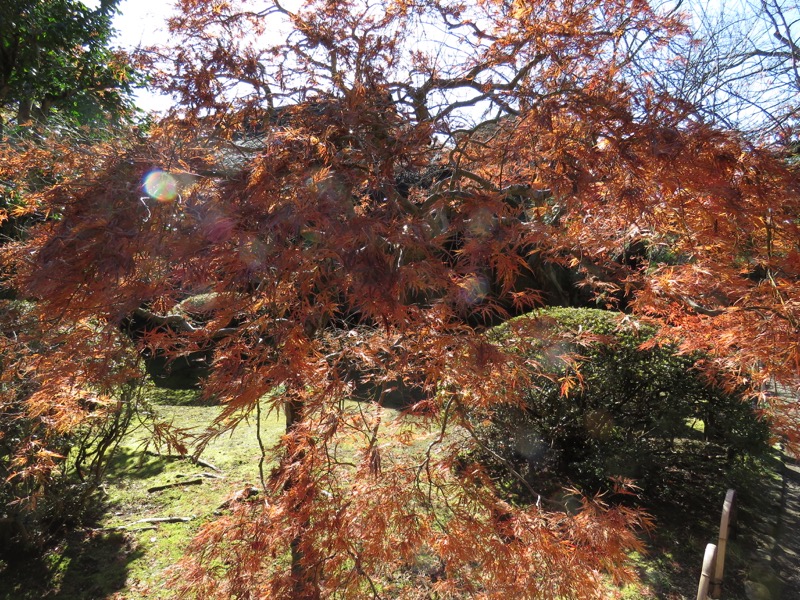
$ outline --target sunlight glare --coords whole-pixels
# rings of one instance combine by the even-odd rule
[[[175,177],[170,174],[159,169],[155,169],[146,175],[143,182],[143,189],[150,198],[161,201],[170,201],[175,199],[178,195],[178,183]]]
[[[481,275],[470,275],[463,280],[460,284],[461,292],[460,296],[462,301],[468,304],[474,304],[481,303],[486,297],[489,291],[489,284],[486,278]]]

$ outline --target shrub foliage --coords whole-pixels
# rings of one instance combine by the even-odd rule
[[[533,490],[551,490],[566,480],[583,489],[608,489],[616,478],[633,478],[648,491],[656,491],[665,469],[681,461],[684,453],[723,449],[731,460],[735,455],[763,451],[768,438],[768,426],[742,392],[725,390],[706,370],[705,358],[700,354],[681,354],[673,344],[655,342],[656,327],[615,313],[593,309],[549,308],[516,318],[492,330],[488,337],[525,355],[538,371],[527,384],[521,404],[495,408],[488,423],[479,428],[484,445],[478,453],[510,493],[529,500]],[[522,337],[536,336],[530,345],[520,345]],[[687,443],[701,436],[703,444]]]

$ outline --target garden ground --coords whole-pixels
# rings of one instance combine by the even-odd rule
[[[202,454],[202,463],[159,454],[159,449],[147,444],[145,429],[131,431],[115,460],[106,489],[107,500],[96,525],[75,532],[41,559],[0,562],[0,600],[31,600],[45,598],[64,600],[117,600],[168,599],[172,597],[164,583],[175,574],[169,568],[179,558],[193,535],[237,491],[258,485],[260,452],[254,419],[211,443]],[[740,503],[738,532],[729,545],[724,598],[755,600],[800,600],[800,466],[795,459],[778,454],[740,467],[734,478],[738,481]],[[718,473],[708,472],[700,455],[697,462],[665,475],[674,482],[674,496],[651,508],[659,526],[649,540],[650,552],[645,556],[634,555],[642,583],[622,589],[609,588],[609,597],[630,599],[661,598],[672,600],[695,597],[704,544],[715,541],[724,489]],[[181,428],[201,428],[215,417],[219,408],[186,404],[187,395],[159,393],[159,414]],[[283,419],[272,413],[261,422],[262,442],[271,446],[282,433]],[[174,517],[174,522],[156,520]]]

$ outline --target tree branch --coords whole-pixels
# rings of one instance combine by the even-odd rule
[[[134,311],[134,315],[146,320],[147,322],[159,327],[166,327],[180,332],[193,333],[200,331],[204,331],[204,328],[196,327],[181,315],[173,314],[162,316],[140,307]],[[221,328],[211,333],[211,339],[217,339],[238,333],[239,329],[234,327]]]

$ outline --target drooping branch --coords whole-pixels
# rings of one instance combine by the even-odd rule
[[[140,307],[135,310],[133,314],[138,317],[143,319],[150,325],[154,327],[165,327],[178,332],[189,333],[194,333],[206,330],[204,328],[194,326],[186,317],[177,314],[161,315],[155,313],[147,309]],[[210,339],[220,339],[241,332],[237,327],[227,327],[225,328],[220,328],[210,332]]]

